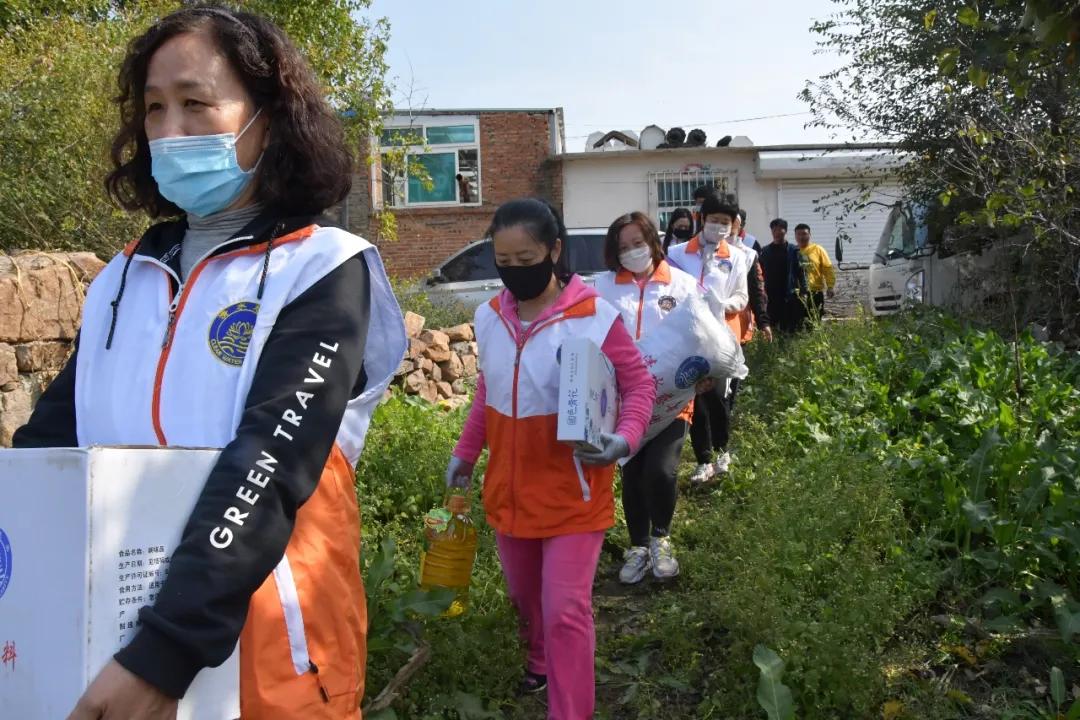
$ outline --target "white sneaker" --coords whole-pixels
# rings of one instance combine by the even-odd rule
[[[635,584],[641,581],[650,567],[650,551],[646,547],[636,546],[626,552],[624,565],[620,571],[619,576],[620,582],[627,584]]]
[[[715,473],[714,464],[712,463],[704,463],[698,465],[690,479],[691,483],[696,484],[704,483],[711,479]]]
[[[725,451],[720,454],[713,466],[715,474],[724,474],[730,471],[731,457],[729,453]]]
[[[661,579],[668,579],[679,575],[679,564],[673,556],[670,539],[666,537],[658,538],[653,537],[650,541],[649,553],[654,577]]]

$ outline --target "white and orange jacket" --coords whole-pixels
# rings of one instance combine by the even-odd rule
[[[624,322],[636,341],[641,339],[672,310],[680,303],[692,295],[701,294],[702,290],[697,281],[687,273],[670,265],[666,260],[660,260],[651,276],[643,284],[636,281],[632,273],[624,269],[614,272],[604,273],[597,277],[594,286],[601,298],[612,304],[620,313]]]
[[[661,260],[648,280],[643,283],[636,281],[632,273],[624,269],[614,272],[603,273],[596,280],[594,286],[602,298],[612,304],[621,314],[623,321],[630,330],[635,341],[640,340],[680,303],[692,295],[700,295],[704,289],[690,274],[670,265],[666,260]],[[690,422],[693,414],[692,400],[677,418]]]
[[[76,354],[44,394],[28,424],[15,437],[16,446],[167,445],[223,448],[171,559],[169,576],[150,605],[140,610],[141,630],[116,656],[119,663],[172,697],[181,697],[200,668],[221,664],[240,642],[242,717],[290,720],[358,718],[366,657],[366,604],[359,570],[360,526],[354,491],[354,471],[374,408],[390,382],[407,344],[402,319],[377,251],[363,239],[306,218],[281,219],[266,214],[208,254],[181,280],[178,264],[184,221],[156,225],[107,265],[88,290]]]
[[[699,235],[695,235],[690,241],[671,247],[668,254],[669,262],[694,277],[722,308],[726,322],[738,338],[742,338],[745,331],[742,313],[749,303],[749,294],[747,276],[753,264],[753,256],[732,247],[724,240],[720,241],[712,258],[705,262],[701,255],[702,246]]]
[[[614,524],[614,500],[612,488],[614,466],[598,467],[578,463],[569,444],[556,441],[559,370],[558,353],[565,338],[586,336],[599,346],[614,366],[621,405],[616,430],[635,452],[650,419],[656,389],[639,353],[616,310],[573,275],[555,303],[525,328],[521,326],[514,297],[507,291],[477,309],[475,318],[481,373],[470,414],[454,455],[468,462],[475,462],[485,444],[491,449],[483,486],[483,502],[488,523],[500,533],[521,538],[542,538],[607,529]]]

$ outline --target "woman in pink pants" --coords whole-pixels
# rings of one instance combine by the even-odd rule
[[[448,485],[468,486],[475,462],[486,443],[491,452],[482,490],[487,522],[495,529],[500,560],[529,652],[522,692],[548,691],[549,719],[582,720],[593,717],[595,701],[594,657],[595,643],[591,590],[605,530],[614,524],[613,463],[636,449],[649,421],[655,397],[654,384],[617,310],[567,269],[564,225],[553,207],[538,199],[510,201],[499,208],[486,235],[492,239],[497,269],[506,289],[490,302],[479,307],[475,317],[481,372],[473,405],[447,471]],[[600,450],[587,452],[556,441],[560,348],[569,337],[589,337],[614,365],[621,409],[615,433],[603,435]]]

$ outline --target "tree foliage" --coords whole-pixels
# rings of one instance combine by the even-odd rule
[[[1010,272],[1005,325],[1019,326],[1033,321],[1050,327],[1054,333],[1075,339],[1080,331],[1075,316],[1080,287],[1080,217],[1075,210],[1080,178],[1080,158],[1072,140],[1080,130],[1080,67],[1076,54],[1080,35],[1080,3],[1075,0],[936,0],[835,0],[836,12],[812,26],[824,51],[838,53],[845,61],[840,68],[807,85],[801,96],[813,106],[813,124],[857,137],[871,136],[895,140],[906,161],[898,175],[911,203],[932,209],[942,221],[960,231],[954,235],[975,244],[997,243],[1005,248]]]
[[[102,182],[109,169],[107,151],[119,118],[111,99],[117,92],[115,77],[128,41],[161,16],[184,5],[178,0],[7,0],[0,4],[0,191],[0,251],[26,248],[91,250],[106,257],[144,230],[148,219],[115,209],[105,194]],[[341,112],[352,147],[360,148],[359,139],[375,132],[390,107],[386,57],[389,22],[365,17],[371,0],[246,0],[226,4],[268,16],[282,26],[304,52],[323,83],[330,104]]]

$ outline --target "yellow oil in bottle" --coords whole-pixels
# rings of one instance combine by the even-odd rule
[[[430,511],[424,518],[424,550],[421,555],[420,570],[420,585],[422,589],[446,588],[456,590],[456,597],[443,617],[458,617],[466,611],[468,603],[468,592],[477,544],[477,532],[469,514],[470,506],[468,498],[464,495],[454,494],[449,497],[445,507]]]

